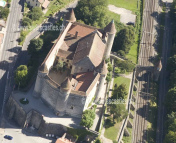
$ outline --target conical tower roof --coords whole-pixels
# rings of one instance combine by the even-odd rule
[[[115,23],[114,25],[114,20],[112,20],[104,29],[104,31],[111,34],[115,34],[116,32]]]
[[[71,9],[70,9],[66,16],[66,20],[68,20],[70,22],[75,22],[76,20],[76,19],[73,8]]]
[[[67,91],[71,89],[71,83],[68,77],[61,83],[61,88]]]

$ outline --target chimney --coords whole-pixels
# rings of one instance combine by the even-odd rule
[[[77,40],[78,35],[78,31],[76,31],[75,33],[75,37]]]

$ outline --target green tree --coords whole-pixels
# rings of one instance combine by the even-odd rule
[[[31,13],[30,11],[28,15],[29,17],[30,18],[34,21],[41,19],[39,18],[43,16],[43,13],[41,8],[39,7],[36,7],[32,8],[32,9]]]
[[[108,11],[107,7],[108,3],[107,0],[83,0],[79,1],[77,6],[75,10],[75,13],[78,20],[80,20],[84,21],[84,23],[89,25],[98,26],[102,28],[104,28],[109,21],[110,21],[108,17],[107,16],[107,11]]]
[[[58,62],[55,67],[56,70],[61,72],[65,71],[66,67],[66,63],[60,60],[58,60]]]
[[[1,7],[0,8],[0,18],[7,19],[9,12],[9,10],[6,6],[5,8]]]
[[[166,106],[169,112],[173,111],[176,112],[176,87],[172,88],[168,91],[166,98]]]
[[[176,119],[174,119],[172,123],[168,126],[168,130],[171,131],[172,131],[176,132]]]
[[[176,69],[176,55],[174,55],[168,59],[167,68],[170,72],[174,72]]]
[[[29,45],[28,48],[28,52],[33,55],[34,54],[38,52],[40,49],[41,51],[41,49],[43,45],[43,40],[39,38],[37,39],[33,39],[31,40]]]
[[[95,143],[101,143],[101,140],[97,138],[95,141]]]
[[[121,104],[114,103],[110,104],[109,108],[110,106],[110,114],[113,115],[113,123],[114,121],[119,122],[126,118],[128,114],[128,113],[125,107],[125,104]]]
[[[16,69],[15,74],[15,78],[14,76],[15,82],[19,87],[25,87],[27,85],[28,73],[28,69],[26,65],[21,65]]]
[[[170,84],[170,88],[171,86],[172,88],[176,86],[176,71],[173,72],[175,73],[171,73],[169,84]]]
[[[108,70],[110,73],[113,69],[113,67],[111,63],[108,63]]]
[[[135,37],[134,28],[132,26],[128,26],[121,30],[120,31],[115,38],[114,43],[114,47],[115,47],[117,48],[113,50],[117,51],[121,50],[123,51],[127,54],[129,51],[131,47],[134,42]]]
[[[95,118],[95,114],[94,110],[85,110],[83,113],[82,118],[80,124],[80,125],[85,127],[89,129],[93,124],[93,122]]]
[[[164,143],[175,143],[176,141],[176,132],[170,131],[166,134],[165,138]]]
[[[30,18],[26,17],[24,17],[22,21],[22,26],[28,26],[28,27],[32,24],[32,20]]]
[[[112,80],[112,74],[108,72],[106,77],[106,81],[109,82]]]
[[[128,93],[127,90],[126,85],[124,84],[119,85],[118,87],[114,87],[116,88],[114,89],[112,98],[115,99],[120,99],[118,98],[124,99],[125,97],[125,95],[126,97]]]

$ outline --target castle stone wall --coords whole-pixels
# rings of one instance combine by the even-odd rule
[[[48,54],[46,58],[45,64],[46,64],[48,70],[49,72],[49,70],[53,64],[55,60],[57,54],[60,48],[63,43],[65,37],[72,24],[73,23],[68,23],[68,24],[63,32],[62,34],[61,32],[61,34],[58,41],[54,47],[52,50],[51,48],[51,50]]]
[[[62,136],[67,130],[67,129],[65,126],[58,124],[47,123],[43,120],[42,120],[40,126],[38,130],[38,133],[43,136],[46,136],[46,134],[54,134],[56,136]]]
[[[83,96],[73,95],[75,94],[70,94],[68,99],[66,112],[67,114],[72,116],[81,118],[83,111],[85,103],[84,102],[86,99],[87,98]]]
[[[40,73],[42,72],[38,71],[38,74],[36,79],[35,86],[33,93],[33,96],[37,98],[39,98],[40,97],[43,86],[43,84],[44,76],[47,74],[43,73]]]
[[[33,125],[34,128],[39,129],[39,127],[43,119],[42,115],[37,112],[38,111],[32,110],[31,121],[30,119],[30,124]]]
[[[47,101],[48,105],[49,104],[54,110],[57,103],[57,99],[60,93],[59,89],[54,87],[54,86],[51,85],[47,79],[44,79],[43,82],[43,86],[41,94],[41,96],[43,100]]]
[[[71,73],[74,74],[74,73],[78,73],[90,71],[93,71],[94,67],[94,66],[88,57],[85,58],[79,62],[74,65],[73,65]]]
[[[97,88],[98,80],[95,85],[88,95],[86,101],[84,108],[84,110],[86,110],[89,104],[92,100],[92,99],[95,95]]]
[[[6,110],[8,114],[8,117],[10,117],[15,120],[20,127],[23,127],[25,123],[26,119],[26,113],[20,105],[10,96],[7,102],[6,106]],[[10,114],[12,110],[14,110],[13,113],[12,117]],[[14,109],[15,107],[15,111]]]

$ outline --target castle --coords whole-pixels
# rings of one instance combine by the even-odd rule
[[[72,8],[67,14],[64,22],[65,28],[60,34],[52,48],[39,68],[37,77],[33,93],[33,96],[37,98],[41,98],[45,103],[51,107],[58,116],[68,115],[81,118],[83,111],[87,109],[89,104],[94,96],[97,100],[100,97],[103,84],[105,84],[105,80],[107,72],[107,66],[105,62],[105,59],[109,58],[113,43],[116,32],[114,21],[110,22],[103,30],[90,26],[76,22],[76,17]],[[65,62],[66,66],[65,70],[61,72],[56,70],[54,68],[58,63],[60,61]]]

